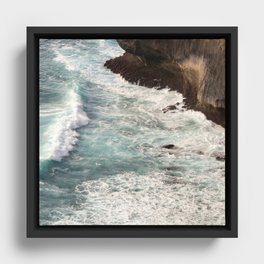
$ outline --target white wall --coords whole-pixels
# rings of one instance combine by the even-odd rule
[[[261,263],[262,251],[263,222],[264,218],[263,205],[264,182],[263,163],[264,134],[263,127],[263,105],[264,87],[262,79],[263,73],[263,57],[264,39],[261,24],[264,25],[262,1],[232,1],[228,0],[214,1],[210,0],[154,1],[133,0],[83,1],[78,0],[68,1],[56,1],[52,0],[34,1],[9,0],[1,1],[0,16],[1,38],[0,55],[1,127],[0,132],[1,146],[0,195],[1,225],[0,240],[0,263],[78,263],[141,263],[145,262],[158,263],[163,262],[186,263]],[[172,26],[185,25],[197,26],[206,25],[239,25],[239,239],[234,239],[45,239],[25,239],[25,181],[26,177],[25,166],[25,95],[26,91],[25,78],[25,59],[26,27],[30,25],[83,25],[87,26],[98,25],[168,25]]]

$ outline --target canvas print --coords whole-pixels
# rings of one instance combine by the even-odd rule
[[[225,39],[39,39],[39,226],[82,225],[192,225],[225,226],[225,214]]]

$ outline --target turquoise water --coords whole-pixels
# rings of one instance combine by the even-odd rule
[[[206,119],[202,113],[189,110],[185,110],[182,95],[174,91],[151,89],[134,84],[130,84],[103,66],[106,60],[122,55],[123,51],[114,40],[50,40],[40,39],[40,225],[84,225],[125,224],[159,225],[169,224],[190,225],[194,224],[213,225],[225,225],[225,162],[216,160],[216,156],[224,154],[225,132],[223,128]],[[162,108],[180,102],[178,111],[163,113]],[[170,151],[161,147],[167,144],[173,144],[178,147]]]

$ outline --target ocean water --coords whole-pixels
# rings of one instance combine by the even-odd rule
[[[225,156],[225,129],[206,119],[202,113],[185,109],[182,95],[174,91],[153,89],[129,83],[103,66],[106,60],[122,55],[123,51],[114,40],[70,40],[40,39],[40,162],[39,175],[40,225],[178,225],[225,225],[225,163],[216,159],[216,156]],[[162,108],[179,102],[179,110],[163,113]],[[177,148],[169,150],[161,147],[167,144],[174,144]]]

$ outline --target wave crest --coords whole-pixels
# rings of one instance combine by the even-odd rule
[[[88,124],[89,120],[88,116],[83,109],[83,104],[82,104],[80,96],[76,93],[75,89],[71,89],[66,96],[65,101],[65,105],[63,105],[63,111],[58,115],[56,117],[45,133],[48,140],[46,141],[44,146],[41,147],[41,160],[50,160],[61,161],[62,158],[69,155],[69,152],[73,150],[74,146],[78,141],[79,133],[75,130]]]

